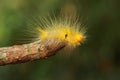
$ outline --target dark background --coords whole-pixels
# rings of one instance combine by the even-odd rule
[[[39,60],[31,62],[19,64],[3,66],[0,66],[0,80],[120,80],[120,28],[120,0],[0,0],[0,45],[1,47],[10,46],[16,44],[28,43],[25,41],[17,41],[16,39],[24,38],[23,36],[25,32],[26,27],[29,28],[31,27],[27,26],[29,23],[26,18],[32,19],[32,17],[41,16],[45,14],[50,12],[52,10],[56,10],[61,8],[65,8],[64,6],[69,5],[67,6],[72,7],[73,11],[78,13],[78,15],[82,16],[82,21],[87,29],[87,40],[79,47],[78,47],[74,50],[72,55],[68,55],[63,52],[58,52],[60,53],[55,56],[50,57],[46,60]],[[66,12],[72,9],[67,8],[65,12]],[[27,39],[26,36],[25,39]]]

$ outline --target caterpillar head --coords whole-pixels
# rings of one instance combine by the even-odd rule
[[[65,40],[69,46],[73,46],[73,47],[81,44],[85,39],[85,35],[84,34],[73,29],[72,28],[68,28],[68,29],[65,35],[63,36],[65,36]]]

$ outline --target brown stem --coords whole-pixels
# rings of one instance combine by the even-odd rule
[[[32,43],[20,45],[16,45],[9,47],[0,48],[0,65],[4,65],[11,64],[21,63],[34,60],[39,59],[44,59],[49,57],[50,56],[54,55],[55,53],[56,52],[65,47],[65,43],[61,41],[51,40],[47,41],[43,41],[45,42],[39,41],[37,41]]]

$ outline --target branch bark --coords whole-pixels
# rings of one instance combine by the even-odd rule
[[[20,45],[16,45],[9,47],[0,48],[0,65],[14,64],[21,63],[34,60],[41,59],[45,59],[51,56],[56,54],[56,52],[65,47],[65,42],[60,41],[56,40],[52,40],[46,41],[43,42],[39,40],[39,41],[34,42],[32,43]]]

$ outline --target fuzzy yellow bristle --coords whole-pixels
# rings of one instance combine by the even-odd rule
[[[85,39],[86,38],[85,33],[85,28],[81,26],[81,23],[77,21],[79,20],[76,18],[77,19],[73,19],[70,17],[63,17],[52,19],[53,18],[48,19],[44,17],[42,18],[42,22],[44,26],[45,27],[40,28],[42,27],[37,27],[37,29],[39,33],[39,39],[43,40],[44,42],[44,40],[57,39],[57,40],[66,42],[67,46],[74,47],[81,44]]]

